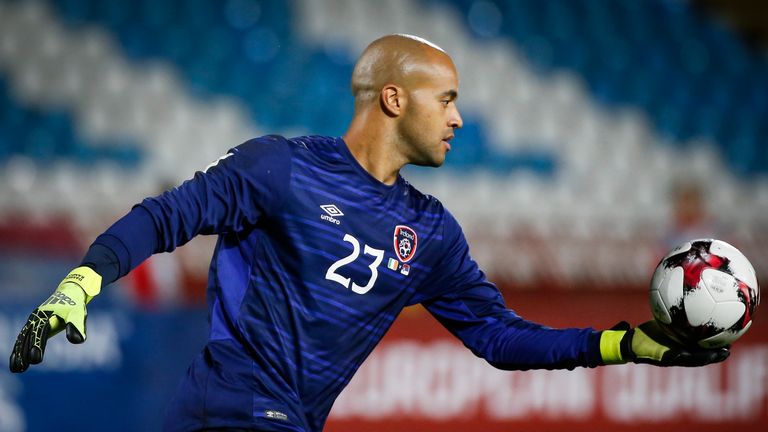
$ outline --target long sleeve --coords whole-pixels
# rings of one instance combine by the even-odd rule
[[[184,244],[199,234],[216,234],[243,231],[253,226],[280,206],[287,190],[290,174],[290,151],[286,142],[282,137],[267,136],[251,140],[233,149],[204,171],[199,172],[179,186],[158,196],[143,200],[96,239],[83,260],[83,265],[88,265],[104,276],[104,284],[109,283],[126,274],[154,253],[169,252]]]
[[[537,369],[571,369],[578,366],[593,367],[601,364],[599,349],[600,333],[590,328],[580,329],[554,329],[525,320],[507,308],[497,287],[490,283],[469,254],[469,248],[458,223],[447,213],[443,240],[447,242],[445,256],[428,288],[434,295],[421,302],[433,316],[476,355],[485,359],[496,368],[514,370]]]

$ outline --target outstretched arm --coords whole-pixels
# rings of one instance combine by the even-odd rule
[[[238,232],[253,226],[281,205],[290,179],[290,151],[284,138],[268,136],[249,141],[233,149],[205,171],[196,173],[194,178],[159,196],[145,199],[94,241],[79,267],[70,272],[57,288],[53,295],[32,312],[16,340],[10,358],[11,372],[23,372],[31,365],[42,362],[47,339],[65,329],[69,342],[82,343],[86,338],[86,304],[100,292],[101,288],[126,274],[154,253],[174,250],[199,234]]]
[[[698,366],[725,360],[729,353],[728,349],[709,350],[683,346],[667,337],[650,321],[634,329],[625,323],[607,331],[598,331],[591,328],[555,329],[525,320],[507,308],[498,289],[488,281],[469,254],[469,248],[458,224],[450,214],[446,214],[443,237],[445,243],[445,255],[434,276],[427,284],[425,298],[422,303],[432,315],[475,354],[498,368],[512,370],[541,369],[572,369],[577,366],[590,367],[631,362],[652,364],[660,366]]]
[[[549,369],[572,369],[578,366],[594,367],[603,363],[600,353],[600,332],[592,329],[555,329],[525,320],[507,308],[498,289],[484,279],[482,273],[478,271],[475,283],[465,285],[463,289],[454,291],[423,303],[429,312],[444,326],[477,356],[483,358],[496,368],[508,370]]]
[[[94,241],[81,264],[93,268],[103,277],[105,285],[126,274],[154,253],[169,252],[186,243],[198,234],[215,234],[241,231],[256,224],[262,215],[269,214],[282,203],[290,174],[290,162],[289,149],[282,138],[268,136],[249,141],[233,149],[209,167],[181,185],[156,197],[145,199]]]

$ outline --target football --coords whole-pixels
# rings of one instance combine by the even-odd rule
[[[751,325],[753,316],[759,303],[759,290],[755,272],[747,258],[735,247],[721,240],[709,239],[696,239],[677,246],[663,258],[655,270],[650,287],[650,302],[653,315],[667,334],[678,342],[691,346],[696,345],[706,348],[715,348],[729,345],[743,335]]]

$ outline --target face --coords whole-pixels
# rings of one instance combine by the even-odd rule
[[[406,90],[408,95],[407,106],[397,127],[404,147],[403,151],[409,162],[416,165],[437,167],[443,165],[447,153],[451,147],[450,141],[454,136],[454,131],[462,126],[462,120],[456,105],[458,86],[458,77],[452,61],[446,56],[441,56],[431,63]]]

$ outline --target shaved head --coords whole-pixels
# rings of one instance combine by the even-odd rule
[[[463,123],[456,104],[459,83],[457,70],[451,58],[440,47],[420,37],[402,34],[391,34],[375,40],[363,51],[354,67],[351,85],[355,101],[355,113],[344,139],[359,162],[377,178],[388,184],[394,182],[400,169],[407,164],[427,166],[440,166],[444,161],[456,129],[461,128]]]
[[[417,36],[402,34],[392,34],[380,38],[371,43],[360,56],[354,68],[352,79],[352,92],[355,99],[356,108],[376,100],[379,93],[384,86],[390,84],[399,86],[407,89],[427,75],[436,62],[452,62],[443,49],[431,42]]]

